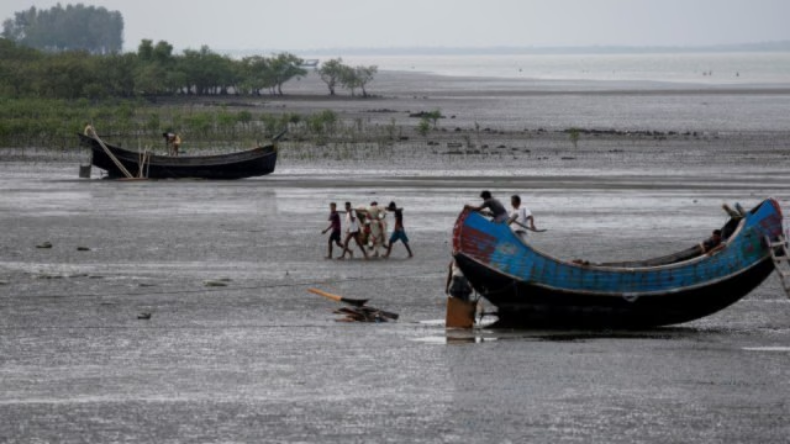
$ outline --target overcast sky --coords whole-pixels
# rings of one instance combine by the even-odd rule
[[[534,46],[538,47],[612,45],[639,46],[693,46],[790,40],[790,0],[281,0],[277,1],[259,0],[95,0],[82,3],[120,11],[125,19],[125,49],[134,51],[141,39],[166,40],[179,49],[199,47],[205,43],[215,50],[238,50],[251,49],[305,51],[329,48]],[[0,19],[12,18],[14,12],[34,6],[46,10],[59,2],[38,0],[1,0]]]

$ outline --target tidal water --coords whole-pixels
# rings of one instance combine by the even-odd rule
[[[353,65],[377,65],[379,69],[407,72],[418,72],[449,76],[519,79],[572,82],[577,81],[656,82],[676,84],[721,85],[774,85],[790,83],[790,54],[783,52],[703,52],[696,53],[679,52],[627,54],[540,54],[456,55],[406,55],[356,56],[348,57],[343,60]]]
[[[770,177],[755,181],[768,167],[729,172],[703,171],[665,181],[652,176],[629,177],[546,174],[539,180],[524,175],[492,179],[435,174],[428,179],[404,175],[379,182],[377,174],[321,174],[292,165],[264,178],[221,183],[194,181],[119,182],[75,180],[77,165],[0,164],[0,443],[152,442],[421,442],[426,443],[595,442],[638,443],[642,442],[785,443],[790,432],[790,305],[774,275],[747,298],[711,317],[679,326],[638,332],[445,330],[443,289],[452,224],[461,206],[487,187],[500,197],[522,192],[545,232],[532,241],[557,256],[607,259],[651,256],[688,247],[724,221],[721,201],[740,201],[747,207],[772,194],[790,208],[790,181]],[[328,201],[362,203],[395,201],[406,208],[405,221],[416,257],[408,261],[399,245],[390,260],[324,261]],[[370,301],[373,306],[401,313],[401,321],[390,324],[347,324],[335,322],[334,303],[306,292],[309,286]],[[225,282],[225,287],[206,287],[206,281]],[[52,249],[35,248],[48,240]]]

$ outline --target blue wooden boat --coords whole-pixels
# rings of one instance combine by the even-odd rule
[[[699,245],[675,254],[647,260],[598,264],[560,260],[537,250],[519,239],[506,224],[494,223],[479,213],[464,210],[457,219],[453,235],[453,254],[459,266],[476,291],[498,308],[498,314],[501,325],[547,328],[645,328],[682,323],[712,314],[736,302],[762,283],[774,269],[770,244],[782,240],[782,213],[778,202],[769,198],[750,211],[731,219],[725,227],[726,238],[722,249],[705,255]]]

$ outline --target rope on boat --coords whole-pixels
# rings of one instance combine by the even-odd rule
[[[120,171],[125,175],[127,179],[133,179],[134,177],[122,164],[109,149],[105,144],[100,138],[91,124],[85,130],[85,132],[96,140],[108,156],[113,162]]]

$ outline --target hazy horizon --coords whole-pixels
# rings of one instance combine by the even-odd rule
[[[366,2],[359,0],[336,0],[332,3],[310,0],[270,5],[252,0],[234,0],[200,5],[173,0],[137,0],[133,3],[120,0],[99,0],[82,3],[120,11],[124,18],[124,50],[133,51],[142,39],[166,40],[178,49],[208,46],[217,51],[259,51],[330,52],[334,50],[355,50],[421,48],[463,48],[471,50],[485,48],[573,48],[614,47],[651,48],[713,47],[790,41],[790,29],[785,22],[790,13],[790,2],[778,0],[699,0],[692,2],[677,0],[539,0],[532,1],[492,0],[485,2],[470,0],[434,0],[429,3],[413,0]],[[0,19],[7,20],[16,12],[30,8],[47,9],[57,4],[58,0],[5,0],[0,6]]]

